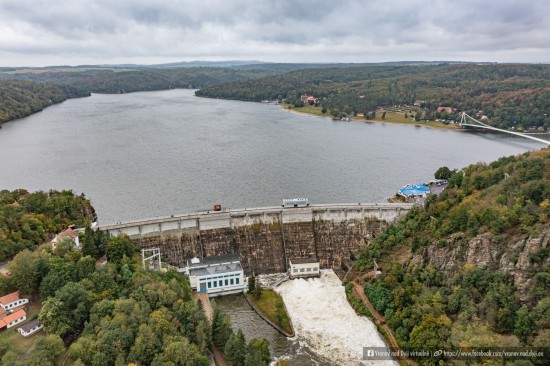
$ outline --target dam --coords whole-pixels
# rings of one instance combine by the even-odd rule
[[[315,257],[319,259],[321,268],[330,268],[340,273],[344,264],[360,246],[365,245],[390,224],[405,214],[412,208],[414,204],[364,203],[351,204],[326,204],[295,208],[267,207],[200,212],[98,226],[98,230],[107,231],[113,236],[124,234],[130,237],[136,245],[142,249],[160,248],[162,259],[175,267],[184,267],[189,259],[196,257],[202,258],[237,253],[246,275],[287,272],[289,259]]]

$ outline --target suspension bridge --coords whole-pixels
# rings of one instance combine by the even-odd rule
[[[486,124],[468,115],[464,112],[462,112],[460,120],[458,123],[461,127],[466,127],[479,128],[506,133],[526,138],[549,145],[550,145],[550,133],[525,133],[514,131],[506,130],[494,127]]]

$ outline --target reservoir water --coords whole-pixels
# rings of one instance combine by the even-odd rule
[[[209,208],[214,204],[235,208],[278,205],[283,197],[308,197],[312,203],[349,202],[382,202],[404,184],[431,179],[436,168],[445,165],[455,169],[480,161],[491,161],[499,157],[540,148],[544,145],[517,137],[495,134],[479,134],[421,128],[392,124],[335,122],[330,119],[290,113],[277,106],[257,103],[198,98],[191,89],[114,95],[93,95],[87,98],[72,99],[25,118],[4,124],[0,134],[0,189],[25,188],[29,190],[70,189],[79,193],[84,192],[92,201],[102,223],[190,212]]]

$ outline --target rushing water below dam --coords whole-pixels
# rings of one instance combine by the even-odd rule
[[[72,99],[25,118],[4,124],[0,134],[0,189],[26,188],[30,190],[71,189],[90,198],[98,213],[100,222],[104,223],[190,212],[209,208],[214,204],[235,208],[278,205],[283,197],[308,197],[312,203],[351,202],[382,202],[404,184],[431,179],[436,168],[445,165],[455,169],[480,161],[491,161],[499,157],[540,148],[545,145],[515,137],[499,134],[459,132],[380,123],[346,123],[329,119],[289,113],[274,105],[202,98],[195,97],[191,89],[114,95],[94,95],[86,98]]]
[[[234,331],[241,329],[248,340],[260,337],[269,340],[272,356],[277,359],[286,359],[290,365],[311,366],[331,366],[335,365],[350,366],[376,365],[381,366],[394,366],[398,364],[392,361],[362,361],[363,347],[384,347],[385,345],[374,324],[367,318],[358,316],[347,302],[345,292],[341,282],[332,270],[323,270],[320,278],[288,280],[275,290],[281,294],[292,320],[296,336],[289,339],[283,336],[259,317],[248,304],[242,295],[233,295],[214,299],[222,309],[230,315]]]
[[[224,311],[230,316],[233,330],[236,332],[241,328],[248,342],[251,338],[264,338],[269,341],[272,357],[279,359],[286,359],[290,365],[311,366],[330,366],[334,364],[330,361],[315,353],[307,344],[304,340],[298,337],[288,339],[277,331],[267,323],[257,314],[254,311],[246,301],[243,295],[231,295],[214,299]]]

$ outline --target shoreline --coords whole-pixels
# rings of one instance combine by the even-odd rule
[[[425,122],[410,123],[406,122],[388,121],[373,120],[356,117],[350,117],[350,122],[374,123],[381,124],[385,124],[385,123],[416,127],[423,127],[432,129],[462,132],[466,130],[463,129],[441,126],[426,125]],[[280,108],[288,112],[297,114],[301,115],[310,116],[321,118],[325,118],[333,120],[330,116],[324,116],[312,113],[305,112],[292,109],[286,107],[282,105],[279,105]]]

